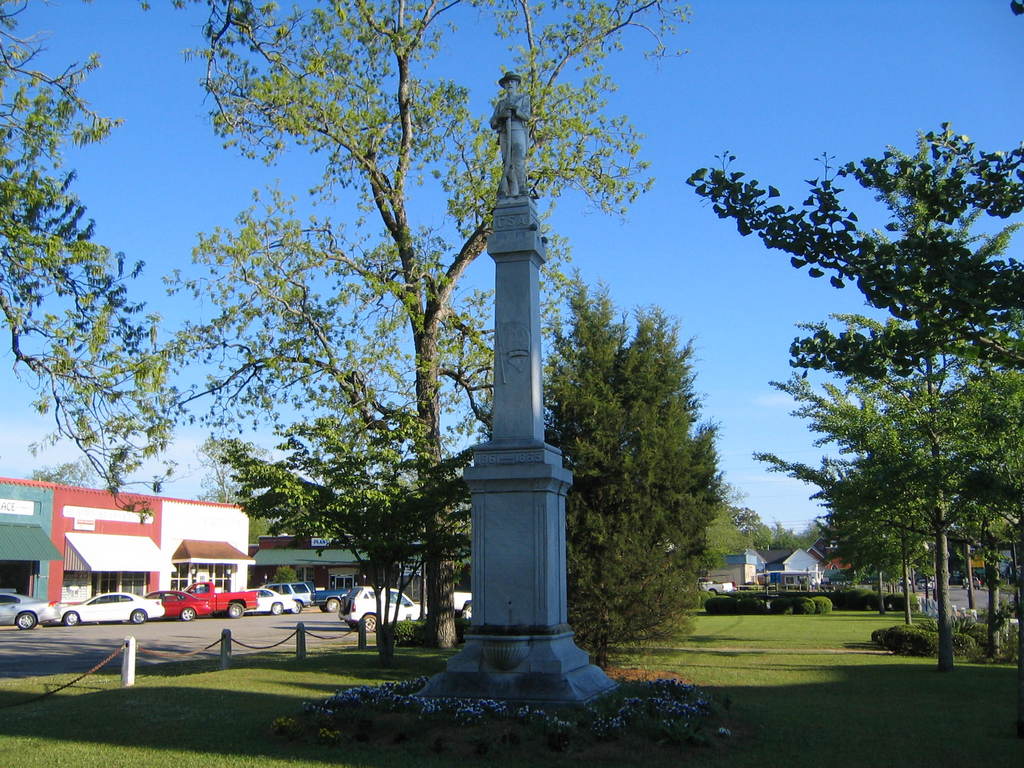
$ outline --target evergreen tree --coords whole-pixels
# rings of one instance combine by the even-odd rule
[[[724,502],[724,490],[717,466],[713,426],[698,424],[700,402],[693,389],[692,346],[680,345],[677,324],[657,308],[637,310],[632,328],[617,312],[604,288],[591,295],[582,285],[572,293],[570,326],[556,332],[547,388],[549,442],[564,450],[566,465],[574,472],[574,483],[567,500],[567,544],[570,621],[580,643],[595,655],[597,664],[606,666],[613,647],[666,637],[682,628],[686,608],[692,604],[709,525]]]

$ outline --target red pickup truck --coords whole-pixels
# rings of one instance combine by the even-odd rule
[[[257,592],[253,590],[236,592],[229,592],[219,591],[213,582],[198,582],[187,587],[184,591],[190,594],[200,596],[209,601],[213,608],[213,614],[224,614],[229,618],[240,618],[246,610],[257,608]]]

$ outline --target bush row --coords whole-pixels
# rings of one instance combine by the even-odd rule
[[[746,595],[741,597],[713,597],[706,600],[704,606],[706,613],[723,615],[732,614],[805,614],[805,615],[830,613],[833,607],[831,600],[823,595],[808,596],[784,596],[768,598],[761,596]]]

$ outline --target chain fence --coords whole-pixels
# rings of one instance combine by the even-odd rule
[[[301,624],[282,640],[273,644],[260,646],[245,643],[233,637],[230,630],[224,630],[222,636],[202,648],[180,652],[149,649],[137,644],[135,651],[138,654],[172,660],[184,660],[220,646],[222,657],[230,655],[230,646],[238,646],[251,650],[268,650],[281,646],[302,633],[299,643],[302,647],[301,658],[305,655],[304,642],[305,637],[313,637],[322,640],[335,640],[347,637],[347,633],[328,636],[313,633],[305,629]],[[102,660],[85,672],[81,673],[73,679],[53,689],[27,699],[0,705],[0,710],[24,705],[38,701],[71,687],[97,672],[123,653],[126,645],[122,644]],[[226,642],[228,647],[224,648]]]

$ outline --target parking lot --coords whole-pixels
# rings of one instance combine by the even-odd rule
[[[73,627],[45,626],[26,631],[10,626],[0,627],[0,679],[85,672],[123,644],[128,635],[136,637],[139,666],[177,660],[185,653],[196,651],[219,641],[223,628],[231,629],[234,655],[255,652],[238,644],[263,647],[284,641],[300,621],[305,625],[307,649],[329,644],[344,646],[356,644],[356,635],[335,615],[311,609],[297,615],[273,615],[246,616],[240,619],[204,618],[190,622],[157,620],[138,625],[112,623],[79,625]],[[216,658],[219,654],[219,644],[196,656],[200,658]],[[294,649],[295,641],[294,637],[278,648],[286,650]],[[162,655],[149,655],[148,650]]]

